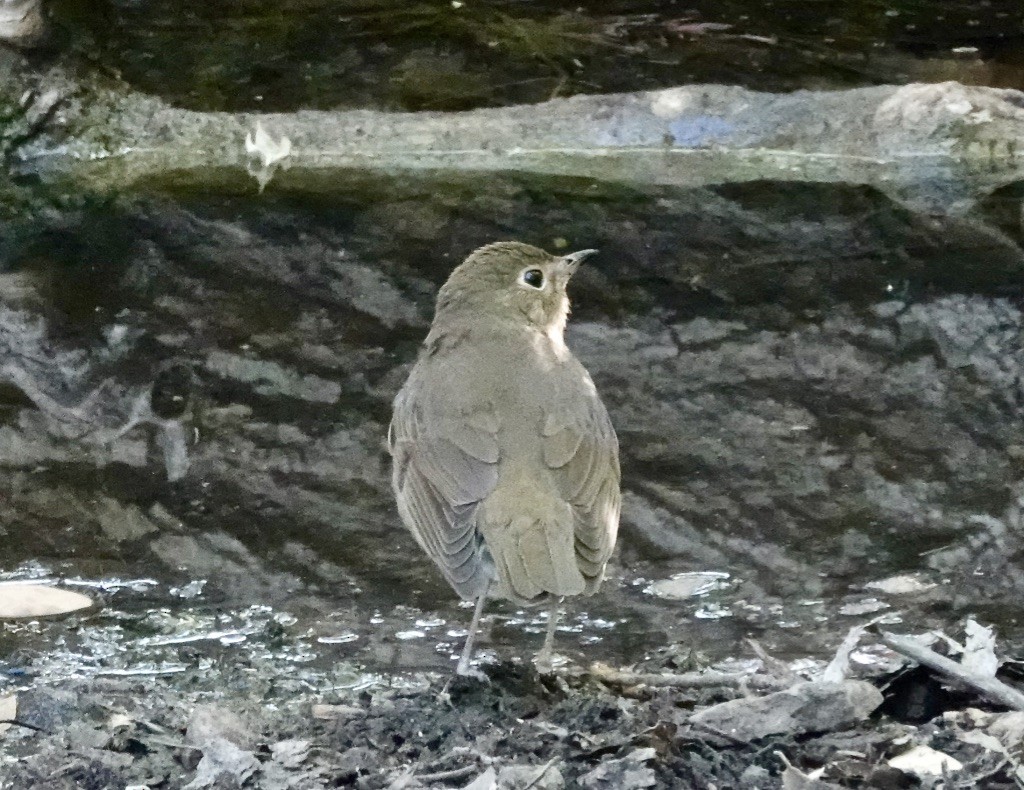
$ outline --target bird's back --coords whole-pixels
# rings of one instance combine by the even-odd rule
[[[600,583],[616,537],[620,501],[618,451],[614,431],[587,372],[562,344],[529,329],[512,339],[494,327],[472,333],[456,328],[429,341],[405,387],[396,399],[391,439],[395,461],[393,483],[403,520],[462,597],[475,598],[492,575],[506,596],[523,600],[594,592]]]

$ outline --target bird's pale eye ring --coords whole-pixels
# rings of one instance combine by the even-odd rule
[[[529,286],[538,290],[543,289],[545,284],[545,278],[542,270],[536,268],[532,268],[523,271],[520,276],[520,281]]]

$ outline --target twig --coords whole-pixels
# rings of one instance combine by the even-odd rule
[[[480,769],[475,765],[468,765],[460,768],[426,774],[414,775],[411,777],[421,782],[426,783],[461,779],[474,774]]]
[[[97,677],[154,677],[184,673],[189,669],[184,666],[176,666],[163,669],[118,669],[100,670],[93,673]]]
[[[558,758],[555,757],[550,760],[541,768],[536,776],[527,784],[521,790],[529,790],[537,785],[551,767],[557,762]]]
[[[749,638],[745,640],[753,652],[761,661],[767,673],[781,684],[794,684],[802,679],[782,661],[771,656],[767,651],[756,639]]]
[[[643,673],[614,669],[598,661],[590,666],[589,671],[591,675],[603,681],[628,685],[645,685],[651,687],[697,688],[728,687],[740,687],[745,684],[762,689],[774,689],[785,687],[785,683],[771,677],[741,673],[727,673],[711,671],[704,672],[670,673]]]
[[[42,727],[28,723],[16,718],[14,719],[0,719],[0,724],[3,724],[20,727],[34,731],[49,734],[51,734],[50,731]]]
[[[879,637],[883,644],[895,651],[968,686],[995,702],[1002,704],[1012,709],[1024,711],[1024,693],[1006,684],[994,677],[983,676],[966,669],[956,662],[933,651],[910,638],[880,630]]]
[[[202,747],[195,746],[179,741],[167,738],[153,737],[146,737],[146,743],[152,743],[168,747],[168,748],[198,751],[203,751]]]
[[[857,646],[865,631],[865,627],[861,625],[851,627],[836,652],[832,660],[827,667],[823,670],[818,679],[824,682],[833,682],[840,683],[847,679],[850,673],[850,655]]]
[[[27,122],[27,128],[9,137],[0,153],[0,159],[8,163],[12,162],[21,147],[31,141],[41,133],[46,125],[52,120],[58,109],[67,102],[69,96],[61,94],[55,91],[50,91],[39,97],[32,95],[29,103],[24,109],[24,117]],[[34,110],[35,118],[29,118],[29,113]],[[45,105],[33,107],[44,101]]]

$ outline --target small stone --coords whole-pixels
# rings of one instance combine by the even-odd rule
[[[743,741],[753,741],[772,735],[836,731],[866,718],[884,701],[881,693],[872,685],[864,681],[847,680],[841,683],[817,682],[800,682],[786,690],[755,698],[731,700],[696,713],[691,717],[691,721]]]

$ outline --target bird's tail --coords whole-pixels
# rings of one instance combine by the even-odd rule
[[[488,522],[485,518],[481,530],[496,567],[501,585],[510,597],[530,601],[546,593],[555,596],[578,595],[584,592],[585,580],[578,566],[574,542],[574,533],[571,510],[567,507],[554,517],[542,518],[521,515],[503,523]]]

